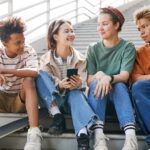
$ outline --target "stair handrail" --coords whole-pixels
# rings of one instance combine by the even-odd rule
[[[13,11],[13,15],[14,14],[21,12],[25,10],[27,10],[31,8],[35,7],[44,3],[46,3],[46,0],[42,0],[42,1],[36,3],[25,7],[23,8],[21,8],[15,11]]]
[[[47,22],[42,23],[41,25],[39,25],[33,29],[32,29],[28,31],[26,31],[25,35],[27,35],[35,31],[39,28],[42,27],[42,26],[47,24]],[[72,12],[72,11],[76,11],[74,10],[76,9],[69,11],[52,19],[50,20],[52,21],[60,18]],[[72,19],[82,15],[83,15],[90,19],[91,17],[92,19],[92,17],[85,13],[79,13],[78,16],[76,16],[76,15],[71,17],[70,20],[72,20]],[[37,17],[44,14],[44,13],[48,11],[43,11],[45,12],[40,13],[35,16],[32,17],[26,20],[27,22],[33,19],[34,19],[34,17],[38,16]],[[87,8],[85,7],[79,7],[79,10],[83,8],[84,9],[88,11],[89,12],[94,16],[97,14],[95,13],[94,13]]]
[[[0,3],[1,4],[2,4],[8,1],[6,0],[1,0]]]
[[[100,2],[96,4],[92,4],[89,0],[85,0],[87,3],[94,7],[98,7],[96,6],[101,4],[101,0],[100,1]]]
[[[59,5],[50,9],[50,11],[63,7],[73,3],[77,1],[73,0],[72,1]]]
[[[63,14],[51,19],[51,21],[55,20],[64,16],[67,14],[72,13],[70,12],[77,10],[75,9],[69,11],[65,13],[63,13]],[[94,13],[87,8],[85,7],[79,7],[78,10],[82,9],[82,8],[86,10],[90,13],[95,16],[97,14],[95,13]],[[85,15],[89,17],[87,18],[92,18],[87,14]],[[78,16],[80,16],[79,14]],[[73,17],[75,17],[74,15]]]

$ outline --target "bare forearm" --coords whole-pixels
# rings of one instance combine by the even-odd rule
[[[141,75],[137,74],[138,75],[134,75],[134,79],[133,77],[134,81],[141,80],[150,80],[150,74],[145,75]]]
[[[129,73],[127,72],[123,72],[125,73],[119,73],[121,74],[114,75],[114,78],[112,83],[120,82],[124,82],[127,83],[129,78]]]
[[[39,74],[38,73],[37,69],[25,68],[21,69],[3,69],[1,70],[1,74],[12,74],[19,77],[35,77]]]

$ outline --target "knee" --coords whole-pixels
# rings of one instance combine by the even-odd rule
[[[41,70],[40,70],[37,77],[36,76],[36,80],[40,80],[45,79],[53,80],[52,76],[45,71]]]
[[[35,79],[36,85],[39,86],[42,84],[43,84],[42,75],[39,73],[37,77]]]
[[[137,81],[132,84],[131,91],[133,96],[134,96],[141,93],[143,88],[145,87],[145,82],[147,81],[141,80],[139,81]]]
[[[140,92],[138,91],[143,89],[145,85],[145,81],[141,80],[139,81],[137,81],[132,84],[132,89],[131,87],[133,93],[134,92],[138,92],[136,91]]]
[[[125,90],[126,92],[127,90],[127,85],[123,82],[120,82],[113,84],[113,89],[117,91],[121,91],[119,90],[123,91]]]
[[[54,83],[54,79],[51,77],[53,76],[51,76],[46,72],[42,70],[40,70],[38,75],[35,80],[37,87],[40,87],[42,85],[40,84],[50,83]]]
[[[79,96],[82,92],[80,90],[76,89],[75,90],[71,90],[69,93],[69,97],[78,97],[78,94]]]
[[[82,92],[83,91],[81,91],[77,89],[75,90],[70,91],[68,96],[69,98],[70,103],[71,101],[77,101],[75,102],[80,101],[81,101],[81,100],[84,96]],[[74,100],[74,99],[75,99],[76,100]]]
[[[24,89],[31,89],[35,88],[35,85],[34,78],[28,77],[26,79],[25,77],[22,84],[23,88]]]
[[[118,82],[113,85],[117,88],[118,88],[126,86],[124,82]]]
[[[97,80],[93,80],[90,84],[89,88],[90,90],[95,89],[98,81]]]
[[[49,73],[43,70],[39,70],[38,76],[45,77],[53,78],[52,77],[50,74],[47,74]]]

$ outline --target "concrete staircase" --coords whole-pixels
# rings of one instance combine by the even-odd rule
[[[42,144],[42,150],[77,150],[77,145],[76,138],[74,134],[71,117],[67,115],[65,115],[66,122],[67,126],[67,128],[64,134],[55,136],[53,135],[49,135],[47,132],[48,129],[50,124],[51,124],[52,120],[48,114],[48,113],[46,114],[40,122],[40,125],[42,132],[43,139]],[[113,108],[108,105],[109,109],[109,111],[107,111],[106,123],[104,131],[106,135],[109,139],[107,142],[109,149],[110,150],[121,150],[122,147],[124,143],[124,135],[122,131],[120,130],[117,118],[115,117],[115,113],[113,109]],[[0,150],[23,150],[24,145],[26,141],[26,138],[27,128],[23,128],[25,129],[20,130],[1,139],[0,140]],[[147,146],[145,142],[144,141],[144,137],[141,132],[137,125],[137,132],[138,138],[139,150],[147,150]],[[23,117],[27,115],[23,114],[12,114],[10,115],[5,115],[7,119],[7,122],[9,122],[8,120],[14,118],[16,119],[18,116],[18,119]],[[90,141],[91,149],[92,150],[93,141],[93,137],[92,136]],[[3,120],[4,118],[5,120],[4,115],[3,113]]]
[[[84,54],[86,54],[87,49],[89,44],[95,42],[99,41],[100,39],[100,38],[97,32],[97,18],[95,18],[91,20],[83,23],[77,26],[75,26],[76,39],[74,44],[75,48]],[[127,20],[124,24],[122,30],[119,35],[123,39],[131,41],[133,44],[134,42],[135,47],[138,47],[144,43],[141,39],[137,30],[135,23],[134,24],[133,20]]]
[[[128,40],[134,43],[135,47],[139,47],[140,46],[144,43],[141,39],[138,31],[137,30],[136,26],[133,20],[133,14],[135,10],[143,6],[144,5],[150,5],[150,0],[140,0],[136,3],[135,1],[128,4],[119,8],[123,13],[125,17],[126,20],[124,24],[121,32],[120,33],[120,37],[126,40]],[[74,45],[76,49],[80,51],[84,54],[86,54],[87,49],[89,44],[93,42],[97,42],[100,39],[97,32],[97,18],[95,18],[88,21],[87,21],[75,26],[76,40]]]
[[[150,5],[150,0],[138,0],[129,3],[123,6],[119,7],[119,8],[123,13],[126,19],[126,20],[123,27],[121,32],[120,33],[120,37],[121,37],[134,43],[136,48],[143,44],[143,41],[142,41],[136,28],[136,26],[133,20],[133,13],[136,9],[141,7],[145,5]],[[76,33],[76,39],[74,45],[75,48],[80,51],[84,54],[86,54],[87,48],[89,44],[93,42],[97,42],[99,39],[99,37],[97,31],[97,18],[93,18],[93,19],[86,21],[76,25],[74,25],[75,35]],[[30,44],[37,50],[37,52],[39,55],[40,56],[44,53],[47,48],[47,42],[45,37],[44,37]]]
[[[66,115],[65,116],[67,127],[67,128],[64,134],[55,136],[53,135],[49,135],[47,132],[48,128],[51,123],[52,120],[47,113],[47,114],[40,122],[40,124],[42,132],[43,139],[42,144],[42,150],[77,150],[77,143],[72,124],[72,121],[70,116]],[[107,142],[109,149],[110,150],[121,150],[122,147],[124,143],[124,135],[122,131],[120,130],[118,122],[115,116],[115,119],[114,116],[114,110],[113,112],[111,107],[109,110],[110,110],[107,114],[106,123],[104,131],[106,135],[109,139]],[[0,140],[0,150],[23,150],[24,145],[26,141],[26,138],[27,128],[25,128],[19,131],[12,134],[1,139]],[[137,125],[137,132],[138,138],[139,150],[147,150],[147,146],[145,142],[144,141],[145,138],[141,133]],[[14,118],[16,119],[16,115],[19,119],[27,115],[21,114],[11,114],[11,118],[10,116],[5,115],[6,118],[10,117],[10,121],[13,117]],[[93,137],[92,136],[90,141],[91,149],[92,150],[93,141]],[[4,117],[2,118],[5,119]],[[111,112],[111,116],[110,114]]]

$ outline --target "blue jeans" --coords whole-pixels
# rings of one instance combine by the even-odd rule
[[[136,81],[132,86],[132,95],[135,108],[137,119],[141,128],[147,135],[146,142],[147,142],[149,146],[150,144],[150,81],[146,80],[139,80],[141,81]]]
[[[135,124],[135,121],[133,113],[132,106],[129,95],[127,86],[123,83],[122,82],[116,83],[112,85],[112,89],[108,95],[103,98],[98,98],[94,97],[93,93],[97,84],[97,82],[95,79],[90,85],[88,96],[88,101],[93,110],[99,117],[104,123],[105,119],[105,116],[107,100],[110,100],[114,105],[121,128],[129,124]]]
[[[85,96],[81,91],[77,89],[75,90],[67,91],[65,95],[64,96],[60,95],[59,91],[56,89],[55,84],[55,83],[52,77],[45,72],[41,70],[40,69],[38,77],[36,79],[36,83],[37,91],[40,97],[42,104],[44,104],[45,107],[50,108],[52,102],[54,99],[60,108],[63,105],[65,105],[67,109],[70,113],[72,117],[73,123],[75,130],[76,135],[82,128],[87,126],[89,124],[87,123],[93,122],[93,120],[97,121],[98,119],[98,118],[94,113],[88,104]]]

